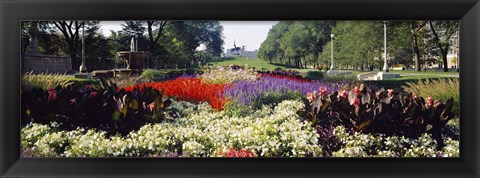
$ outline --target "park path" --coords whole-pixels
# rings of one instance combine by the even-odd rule
[[[446,77],[452,77],[459,78],[459,74],[438,74],[440,75],[435,74],[435,76]],[[431,75],[429,74],[400,74],[400,76],[413,76],[411,75],[415,76],[428,75]]]

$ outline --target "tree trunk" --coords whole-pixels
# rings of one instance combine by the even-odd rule
[[[417,23],[416,21],[412,21],[411,24],[411,31],[413,35],[413,46],[415,65],[415,71],[421,71],[421,66],[422,58],[418,45],[418,37],[417,32],[423,28],[426,24],[426,22],[422,22],[417,28],[416,23]]]
[[[440,39],[432,23],[432,21],[429,21],[430,26],[433,33],[437,42],[438,47],[440,50],[442,55],[443,63],[443,70],[444,72],[448,72],[448,68],[447,55],[449,46],[447,42],[444,49],[441,43],[440,44]]]
[[[307,68],[307,63],[305,59],[305,55],[303,59],[304,65],[303,64],[304,68]]]
[[[447,57],[447,52],[446,51],[448,50],[445,50],[445,52],[442,51],[443,65],[443,70],[444,72],[448,72],[448,68]]]

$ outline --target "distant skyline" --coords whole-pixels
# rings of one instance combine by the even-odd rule
[[[246,46],[246,50],[251,51],[258,50],[262,42],[267,38],[268,32],[278,21],[220,21],[220,23],[224,29],[223,33],[224,41],[224,52],[228,49],[233,47],[235,41],[236,46],[239,47]],[[122,29],[121,24],[125,21],[102,21],[100,22],[102,33],[106,36],[111,35],[110,30],[118,31]]]

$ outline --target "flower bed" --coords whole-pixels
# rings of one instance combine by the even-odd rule
[[[226,87],[224,94],[225,97],[229,98],[234,101],[241,105],[249,105],[258,100],[266,93],[278,93],[283,95],[288,92],[298,92],[304,95],[308,92],[312,91],[324,86],[328,88],[330,92],[336,90],[336,85],[332,86],[326,83],[318,82],[306,82],[302,80],[292,80],[287,77],[283,78],[281,77],[263,76],[261,80],[256,81],[252,82],[238,82],[231,85],[231,87]]]
[[[218,67],[207,68],[204,73],[200,76],[199,77],[203,82],[207,83],[228,84],[236,82],[245,81],[254,81],[258,79],[256,72],[252,69],[247,66],[243,67],[237,66],[232,66],[228,67],[216,66]]]
[[[91,85],[79,88],[68,86],[45,89],[31,88],[22,92],[22,118],[21,153],[23,157],[240,157],[244,158],[253,157],[459,157],[459,123],[452,110],[454,99],[439,100],[435,97],[422,97],[372,85],[366,86],[355,83],[329,82],[305,79],[297,75],[296,71],[280,71],[258,74],[247,67],[236,66],[209,69],[203,74],[167,80],[163,82],[137,83],[131,86],[121,87],[111,82],[101,80],[102,88],[98,88]]]
[[[102,131],[78,129],[71,131],[58,131],[52,126],[37,124],[29,125],[22,129],[22,147],[41,156],[55,157],[59,156],[72,157],[137,157],[161,155],[175,153],[197,157],[211,157],[232,156],[239,157],[238,153],[244,156],[277,157],[294,157],[319,156],[322,152],[317,142],[318,135],[308,122],[301,122],[296,112],[304,107],[300,101],[284,101],[277,106],[275,110],[264,108],[244,117],[229,117],[222,111],[218,112],[203,104],[199,105],[199,112],[180,119],[174,123],[167,122],[153,125],[148,124],[124,137],[115,135],[109,137]]]
[[[164,91],[164,94],[170,97],[174,97],[180,100],[196,102],[201,102],[205,101],[209,103],[214,108],[218,110],[222,109],[227,101],[223,95],[224,88],[229,86],[222,84],[211,84],[203,82],[200,78],[178,78],[177,79],[164,82],[155,82],[132,86],[128,86],[124,88],[127,91],[132,91],[136,87],[142,89],[146,87],[152,87],[155,89]]]

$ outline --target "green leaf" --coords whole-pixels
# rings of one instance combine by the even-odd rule
[[[112,119],[115,121],[119,121],[120,119],[121,113],[118,111],[114,111],[112,115]]]

